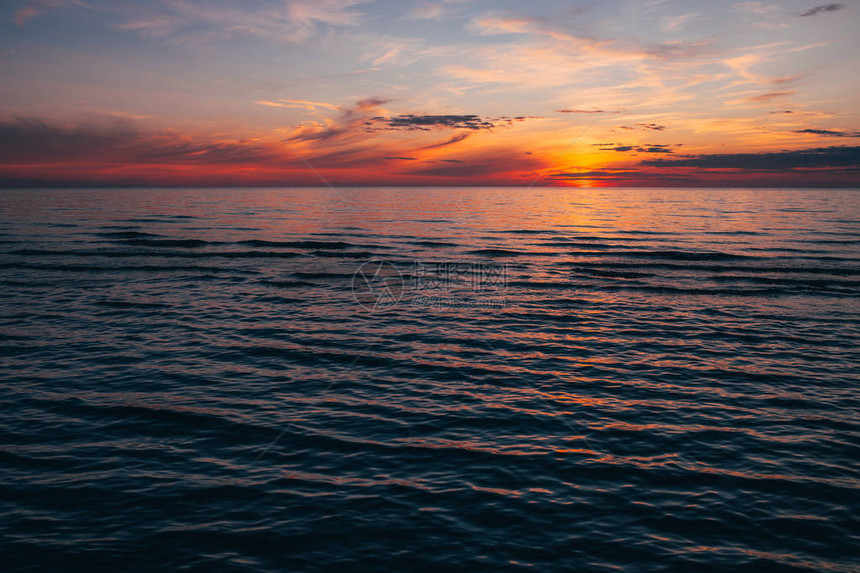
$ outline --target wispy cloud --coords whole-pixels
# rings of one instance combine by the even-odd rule
[[[741,2],[733,4],[732,9],[737,12],[747,13],[751,14],[762,15],[770,14],[779,10],[779,6],[772,4],[768,4],[758,1],[753,1],[749,2]]]
[[[768,103],[775,99],[783,98],[792,94],[796,92],[793,89],[788,91],[784,91],[770,92],[750,97],[745,99],[745,101],[753,103]]]
[[[782,91],[777,91],[762,93],[745,97],[738,98],[725,102],[730,105],[752,104],[756,105],[767,104],[771,104],[775,101],[787,98],[796,92],[796,90],[786,90]]]
[[[448,139],[444,141],[424,146],[421,149],[427,150],[440,148],[455,144],[460,142],[468,138],[471,134],[467,132],[461,132],[453,135]]]
[[[462,11],[463,7],[469,0],[442,0],[434,2],[423,2],[412,8],[408,13],[408,18],[415,20],[434,20],[439,21],[458,13]]]
[[[701,16],[699,13],[689,13],[685,14],[672,16],[667,16],[662,19],[661,24],[661,28],[663,31],[668,33],[680,31],[689,21]]]
[[[733,5],[731,10],[740,15],[742,21],[751,25],[757,28],[768,30],[776,30],[790,27],[790,25],[785,19],[785,12],[778,5],[761,2],[741,2]]]
[[[23,7],[16,11],[14,18],[16,23],[20,28],[24,24],[26,20],[36,17],[48,11],[66,7],[86,7],[87,5],[78,0],[29,0]]]
[[[692,58],[706,53],[710,50],[712,42],[709,38],[697,40],[672,40],[654,43],[640,42],[630,38],[614,38],[572,33],[561,24],[548,18],[484,16],[473,20],[470,27],[478,33],[483,35],[506,34],[530,35],[547,39],[566,45],[570,49],[576,49],[582,53],[615,58],[649,59],[667,60]]]
[[[293,43],[305,41],[316,33],[320,27],[355,27],[363,22],[363,14],[355,8],[369,0],[289,0],[285,2],[272,3],[259,0],[252,0],[241,6],[222,3],[203,2],[196,0],[162,0],[152,3],[119,3],[102,0],[92,0],[85,2],[78,0],[30,0],[27,5],[16,13],[15,20],[20,26],[27,20],[59,8],[70,7],[87,8],[110,15],[114,28],[138,33],[145,36],[170,39],[180,43],[245,35],[260,36],[274,41]]]
[[[370,97],[359,101],[350,106],[339,108],[340,112],[338,118],[322,123],[316,122],[299,126],[288,139],[292,141],[326,141],[359,135],[363,128],[380,107],[391,100],[379,97]]]
[[[337,111],[341,110],[341,107],[336,105],[325,102],[319,102],[303,100],[287,99],[279,99],[274,101],[260,100],[256,101],[255,104],[271,107],[302,109],[314,111],[320,108]]]

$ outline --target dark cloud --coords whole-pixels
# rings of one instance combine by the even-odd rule
[[[810,134],[827,136],[844,137],[860,137],[860,132],[849,133],[841,131],[836,130],[818,129],[805,129],[801,130],[796,130],[792,133],[806,134]]]
[[[796,171],[787,170],[776,172],[758,170],[750,171],[707,171],[695,170],[684,172],[674,172],[647,166],[640,169],[610,169],[581,172],[558,172],[545,177],[549,182],[578,181],[600,181],[611,186],[628,186],[717,187],[736,186],[749,187],[753,184],[758,187],[856,187],[857,175],[860,171],[858,167],[851,168]]]
[[[403,160],[412,161],[417,160],[417,159],[413,157],[408,157],[393,156],[389,157],[385,157],[382,159],[391,160]]]
[[[126,120],[114,118],[97,118],[87,122],[66,125],[50,123],[38,118],[19,117],[0,123],[0,155],[4,163],[36,164],[58,162],[137,163],[147,164],[164,163],[232,163],[255,162],[269,163],[282,160],[276,150],[243,140],[231,141],[214,141],[192,140],[172,133],[150,134],[140,132]]]
[[[126,146],[137,138],[138,134],[128,121],[120,119],[94,121],[86,124],[66,125],[55,125],[38,118],[26,117],[17,117],[0,124],[0,156],[6,162],[21,162],[36,161],[46,157],[56,160],[67,160],[89,155],[113,154],[118,149]]]
[[[602,151],[630,152],[649,153],[674,153],[669,144],[653,144],[631,145],[617,145],[610,143],[608,144],[592,144]]]
[[[467,162],[457,159],[440,159],[436,161],[451,163],[464,164]]]
[[[604,110],[600,109],[591,110],[573,109],[558,109],[554,111],[557,113],[569,113],[590,114],[605,113],[616,114],[621,113],[619,110],[613,111]]]
[[[471,135],[469,132],[463,132],[452,135],[448,140],[439,143],[428,145],[421,148],[423,149],[431,149],[443,147],[457,143],[466,139]]]
[[[798,15],[802,17],[807,17],[814,16],[825,13],[838,11],[844,8],[844,4],[838,3],[829,4],[817,6],[803,13]]]
[[[627,130],[627,131],[636,130],[638,126],[638,128],[644,131],[649,130],[658,131],[662,131],[666,129],[666,126],[654,123],[635,123],[635,127],[623,125],[618,127],[618,129]]]
[[[474,131],[491,129],[502,126],[510,126],[515,122],[519,122],[529,119],[523,116],[515,117],[485,118],[474,114],[458,115],[434,115],[402,114],[396,116],[386,117],[379,116],[368,119],[365,124],[370,131],[381,129],[402,130],[412,130],[429,131],[435,129],[465,129]]]
[[[655,159],[642,161],[640,165],[656,167],[683,167],[713,169],[736,169],[782,171],[796,169],[821,168],[853,168],[860,167],[860,146],[835,146],[830,147],[788,151],[757,153],[716,154],[670,159]]]
[[[653,123],[637,123],[636,125],[641,127],[644,129],[648,130],[661,131],[665,130],[665,126]]]

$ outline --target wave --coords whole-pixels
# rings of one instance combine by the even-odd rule
[[[725,296],[760,297],[815,295],[845,297],[857,296],[858,292],[856,288],[850,287],[841,288],[837,285],[833,285],[825,283],[820,285],[804,283],[784,284],[780,287],[760,288],[732,288],[684,287],[650,284],[622,283],[618,282],[608,283],[587,283],[570,281],[537,281],[516,280],[508,282],[508,286],[521,288],[546,290],[550,289],[584,291],[595,290],[607,292],[634,291],[661,294],[708,296],[721,297]]]
[[[674,236],[683,235],[680,232],[662,231],[631,230],[618,230],[614,232],[621,234],[636,235],[659,236]]]
[[[88,265],[47,264],[20,262],[0,263],[0,269],[23,269],[43,271],[72,272],[83,272],[87,273],[96,272],[114,273],[137,272],[151,272],[198,273],[241,274],[256,274],[256,272],[247,270],[193,265],[172,266],[168,265],[132,265],[112,266]]]
[[[169,305],[163,303],[143,302],[116,300],[105,300],[95,303],[98,305],[112,308],[125,309],[161,309],[169,307]]]
[[[860,239],[843,239],[839,240],[835,239],[830,240],[826,239],[808,239],[801,242],[815,244],[838,245],[860,245]]]
[[[110,231],[94,233],[94,235],[107,238],[116,239],[146,239],[159,237],[159,235],[147,232],[129,230],[125,231]]]
[[[199,219],[199,217],[188,215],[150,215],[150,216],[134,218],[118,219],[117,222],[144,223],[155,223],[179,221]]]
[[[440,248],[455,247],[459,246],[455,243],[442,241],[419,240],[417,241],[408,241],[408,244],[429,248]]]
[[[695,261],[743,260],[755,258],[750,256],[721,252],[701,252],[670,250],[645,250],[641,251],[625,251],[621,253],[610,253],[619,257],[632,258],[644,258]],[[594,256],[605,256],[608,254],[604,252],[588,253],[590,252],[576,252],[575,255]]]
[[[148,238],[131,238],[120,241],[115,241],[130,246],[139,246],[159,248],[200,248],[212,244],[218,244],[214,242],[197,239],[170,239]]]
[[[481,249],[467,251],[469,254],[493,257],[516,257],[527,254],[535,254],[533,253],[528,253],[506,249],[496,248],[485,248]]]
[[[311,256],[326,258],[357,259],[367,259],[369,260],[377,256],[374,253],[357,251],[353,252],[347,251],[313,251],[308,254]]]
[[[559,234],[561,231],[549,230],[525,229],[503,230],[491,231],[492,233],[501,234],[529,235],[552,235]]]
[[[279,288],[304,288],[315,287],[318,285],[312,282],[297,280],[273,280],[267,279],[260,281],[262,284]],[[307,277],[310,278],[318,278],[316,277]]]
[[[595,249],[602,249],[607,250],[618,249],[620,250],[636,248],[636,246],[610,243],[603,243],[588,241],[565,240],[563,241],[548,241],[536,243],[534,244],[541,246],[546,246],[566,248],[577,247],[585,247]],[[575,253],[578,251],[573,251],[571,252]]]
[[[354,276],[354,272],[348,273],[324,272],[304,271],[292,272],[292,276],[300,278],[315,279],[333,279],[337,280],[342,279],[347,279],[351,280]]]
[[[756,276],[728,275],[715,275],[707,278],[710,280],[720,282],[744,282],[764,284],[773,284],[797,286],[804,286],[812,288],[833,289],[860,289],[860,281],[832,279],[801,279],[795,278]]]
[[[113,258],[135,258],[142,257],[165,258],[292,258],[307,256],[301,253],[282,251],[207,251],[203,252],[185,251],[142,251],[64,250],[60,251],[37,249],[22,249],[10,251],[6,254],[19,256],[42,257],[90,257]]]
[[[298,240],[285,241],[254,239],[231,241],[215,241],[196,238],[172,238],[141,231],[117,231],[96,233],[97,236],[110,239],[115,243],[123,245],[159,248],[200,248],[211,245],[218,245],[231,244],[261,248],[276,248],[325,251],[340,251],[362,247],[360,245],[338,241]]]
[[[748,231],[735,230],[731,231],[704,231],[701,233],[707,235],[726,236],[761,236],[767,234],[762,232],[752,231]]]
[[[603,261],[599,262],[583,261],[563,261],[556,264],[567,267],[594,268],[611,268],[634,269],[641,268],[671,270],[671,271],[720,272],[768,273],[779,274],[824,274],[838,276],[853,276],[860,275],[860,268],[848,267],[797,266],[757,265],[745,263],[731,266],[716,264],[681,264],[665,262],[621,262]]]
[[[250,240],[238,241],[237,244],[245,245],[255,247],[272,247],[302,249],[311,250],[342,250],[359,247],[350,243],[334,241],[321,241],[309,240],[287,241],[278,241],[254,239]]]

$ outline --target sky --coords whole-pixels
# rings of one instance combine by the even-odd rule
[[[685,0],[591,1],[434,0],[426,2],[339,0],[121,0],[6,0],[0,7],[0,186],[536,186],[733,186],[860,187],[860,0],[832,3],[798,0],[747,2]]]

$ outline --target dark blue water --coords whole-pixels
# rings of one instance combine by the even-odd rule
[[[434,571],[858,571],[858,554],[858,299],[860,276],[860,192],[852,190],[309,189],[211,190],[36,190],[0,192],[0,322],[2,378],[0,421],[0,530],[4,570]]]

